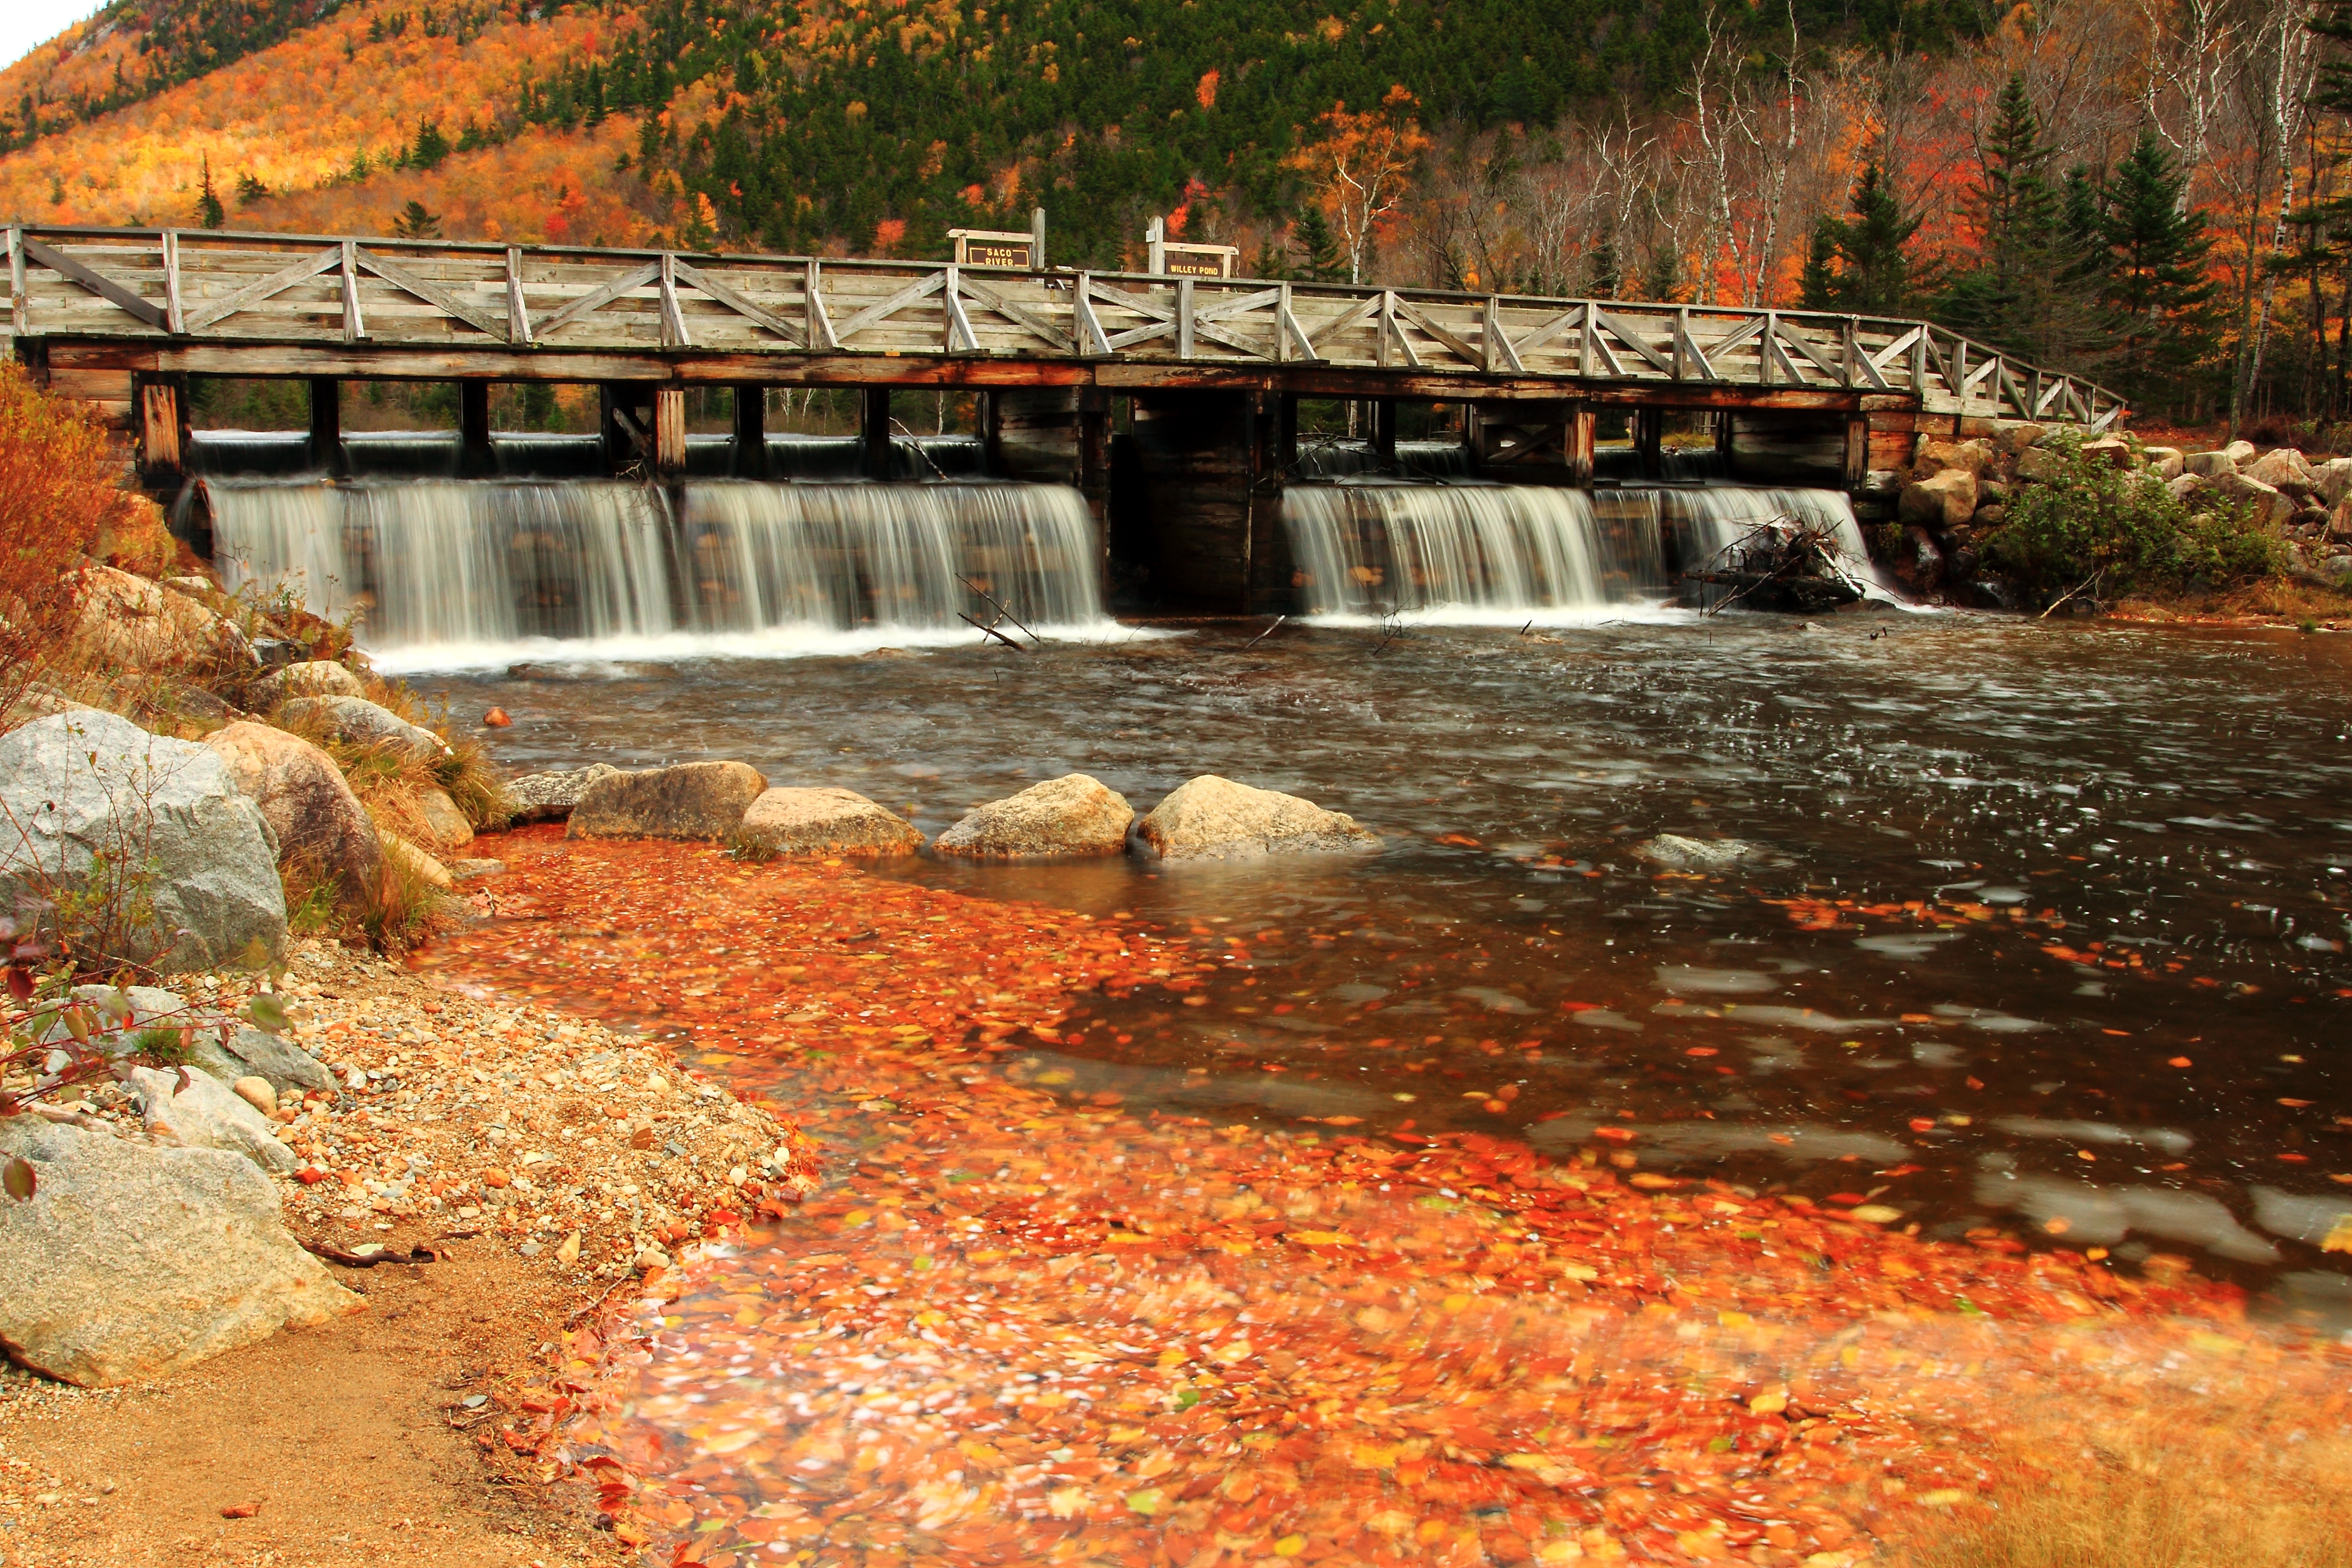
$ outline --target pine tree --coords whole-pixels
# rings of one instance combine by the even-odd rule
[[[2003,349],[2045,364],[2082,366],[2105,345],[2096,289],[2085,286],[2096,273],[2097,257],[2068,221],[2067,202],[2045,173],[2055,148],[2045,142],[2021,76],[2012,74],[2003,89],[1983,153],[1983,172],[1972,203],[1980,235],[1979,263],[1954,279],[1937,309],[1937,316]]]
[[[1296,275],[1300,280],[1327,282],[1345,280],[1348,271],[1347,261],[1326,216],[1318,205],[1310,203],[1305,207],[1292,232],[1290,248],[1297,259]]]
[[[252,172],[248,171],[240,174],[236,185],[236,195],[240,206],[247,205],[256,201],[268,197],[270,194],[268,186]]]
[[[440,216],[432,213],[418,200],[411,199],[395,217],[393,226],[394,234],[398,237],[414,240],[441,237],[441,221]]]
[[[199,192],[194,209],[195,219],[202,227],[215,230],[223,228],[226,223],[226,209],[215,190],[210,173],[208,153],[202,160]]]
[[[2112,309],[2116,334],[2116,367],[2111,374],[2118,391],[2137,401],[2176,405],[2186,400],[2189,381],[2215,351],[2216,332],[2211,309],[2217,286],[2204,275],[2210,243],[2201,213],[2182,210],[2188,173],[2178,169],[2152,130],[2144,130],[2103,191],[2096,224],[2105,255],[2104,296]]]
[[[1589,254],[1586,268],[1585,290],[1588,298],[1609,299],[1615,298],[1622,281],[1622,265],[1614,225],[1605,226]]]
[[[1852,216],[1845,220],[1820,218],[1811,237],[1802,284],[1804,303],[1810,308],[1877,316],[1906,316],[1916,309],[1917,288],[1906,247],[1924,222],[1924,215],[1906,217],[1875,163],[1867,165],[1852,198]]]
[[[420,118],[417,132],[404,160],[408,166],[420,170],[431,170],[446,158],[451,151],[450,144],[436,122]]]

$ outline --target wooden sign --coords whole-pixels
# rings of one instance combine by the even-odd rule
[[[947,232],[954,246],[954,261],[962,265],[1026,268],[1033,268],[1034,242],[1031,235],[1013,232],[953,229]]]
[[[1238,253],[1237,247],[1168,241],[1164,218],[1154,217],[1146,229],[1147,269],[1153,275],[1218,279],[1234,277]]]

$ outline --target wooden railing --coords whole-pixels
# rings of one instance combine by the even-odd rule
[[[20,339],[148,339],[232,346],[349,344],[447,357],[457,375],[468,351],[677,354],[952,356],[1233,367],[1304,366],[1525,382],[1657,389],[1664,405],[1675,388],[1888,395],[1931,412],[2107,426],[2124,412],[2120,399],[2084,379],[2024,363],[1925,321],[1767,310],[1063,270],[1041,273],[931,262],[865,261],[186,231],[12,226],[6,232],[13,334]],[[254,353],[252,374],[271,374],[266,353]]]

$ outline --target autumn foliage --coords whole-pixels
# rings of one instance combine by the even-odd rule
[[[0,715],[8,712],[35,677],[41,660],[60,644],[76,614],[79,564],[110,532],[145,541],[140,509],[152,506],[120,487],[120,468],[103,432],[79,405],[45,392],[16,363],[0,363]]]

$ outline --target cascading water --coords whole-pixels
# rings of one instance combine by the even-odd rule
[[[667,491],[621,481],[436,481],[289,484],[207,480],[217,566],[226,585],[292,581],[313,610],[331,616],[359,611],[362,643],[393,667],[496,663],[527,642],[551,638],[585,654],[826,651],[875,643],[965,640],[973,635],[958,613],[990,614],[965,577],[1035,630],[1079,634],[1103,626],[1096,528],[1081,499],[1067,488],[1023,484],[785,484],[721,480],[686,484],[675,516]]]
[[[1660,489],[1644,492],[1656,497],[1675,568],[1691,569],[1709,561],[1766,523],[1785,517],[1832,532],[1843,552],[1866,578],[1870,575],[1867,550],[1847,496],[1835,490],[1714,485]]]
[[[1488,616],[1594,609],[1664,586],[1654,504],[1631,492],[1596,496],[1577,489],[1477,484],[1350,483],[1292,488],[1285,495],[1284,512],[1307,614],[1328,616],[1406,615],[1465,621]]]
[[[1297,448],[1297,472],[1306,480],[1342,479],[1359,477],[1433,479],[1457,479],[1469,477],[1468,453],[1460,441],[1400,441],[1395,445],[1393,468],[1381,462],[1370,443],[1359,439],[1331,438],[1302,440]]]

